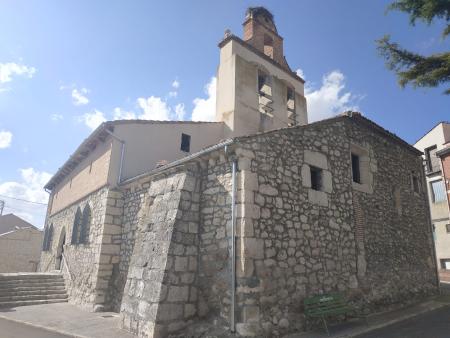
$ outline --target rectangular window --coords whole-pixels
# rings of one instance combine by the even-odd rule
[[[442,180],[438,180],[430,183],[431,185],[432,195],[433,203],[438,203],[442,202],[446,200],[445,192],[445,188]]]
[[[190,152],[190,148],[191,136],[187,134],[182,133],[181,138],[181,151],[188,152]]]
[[[450,270],[450,259],[441,259],[440,261],[441,265],[441,269]]]
[[[450,224],[446,224],[446,231],[449,235],[450,231]]]
[[[360,157],[357,155],[353,153],[351,154],[352,168],[352,174],[353,182],[355,182],[361,184],[361,180],[360,163]]]
[[[322,169],[316,167],[310,166],[311,186],[312,189],[315,190],[319,191],[322,190]]]

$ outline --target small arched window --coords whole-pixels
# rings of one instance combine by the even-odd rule
[[[45,243],[45,251],[49,251],[50,250],[52,245],[53,235],[54,230],[53,228],[53,224],[49,227],[47,235],[47,239]]]
[[[80,239],[81,227],[82,214],[80,208],[78,207],[75,215],[72,232],[72,237],[71,244],[74,245],[78,244]]]
[[[89,242],[89,238],[91,221],[91,210],[89,204],[86,204],[86,205],[83,211],[81,226],[80,238],[79,243],[87,244]]]

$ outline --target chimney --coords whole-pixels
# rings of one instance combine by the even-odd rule
[[[246,12],[246,16],[243,25],[244,29],[243,40],[265,55],[269,57],[277,63],[290,71],[291,70],[285,59],[283,51],[283,38],[278,34],[273,15],[265,7],[249,7]]]

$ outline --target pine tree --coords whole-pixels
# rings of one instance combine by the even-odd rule
[[[385,58],[387,67],[396,73],[400,86],[405,87],[408,83],[415,87],[433,87],[450,82],[450,52],[437,53],[428,56],[424,56],[407,50],[400,47],[400,45],[390,40],[390,36],[386,35],[381,39],[377,41],[377,48],[380,54]],[[418,20],[423,21],[429,25],[435,20],[443,19],[447,24],[442,34],[442,38],[445,39],[450,35],[450,0],[397,0],[388,7],[388,10],[398,10],[409,14],[410,23],[413,27]],[[450,94],[450,88],[445,91],[445,94]]]

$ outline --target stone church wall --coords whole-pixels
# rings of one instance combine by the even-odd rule
[[[142,337],[165,337],[169,333],[182,329],[191,323],[197,314],[198,289],[197,284],[198,258],[199,194],[200,181],[197,176],[197,168],[195,163],[192,168],[184,168],[180,172],[172,171],[152,180],[145,199],[145,205],[141,221],[137,226],[133,253],[129,262],[128,274],[123,295],[121,311],[121,319],[122,327]]]
[[[238,140],[240,199],[244,203],[238,206],[241,216],[237,223],[240,230],[237,241],[238,260],[237,301],[237,331],[243,335],[282,334],[304,328],[302,304],[305,297],[324,292],[343,292],[365,311],[371,312],[417,299],[437,292],[436,273],[433,257],[425,191],[413,193],[411,182],[411,172],[422,173],[421,159],[418,155],[371,130],[348,121],[342,121],[266,133]],[[356,187],[352,182],[350,152],[353,143],[367,150],[365,184]],[[311,190],[310,166],[322,168],[323,188],[319,191]],[[396,186],[401,192],[401,209],[395,196]]]
[[[105,187],[51,216],[47,220],[47,226],[53,223],[54,231],[50,252],[42,251],[40,267],[41,271],[50,271],[55,269],[56,259],[59,242],[61,238],[65,234],[64,254],[67,260],[71,275],[68,274],[66,269],[62,266],[61,270],[64,275],[69,296],[69,302],[73,304],[77,304],[92,310],[95,303],[96,293],[96,284],[98,273],[101,244],[101,240],[104,226],[104,217],[106,208],[108,189]],[[78,206],[82,210],[88,202],[92,212],[92,219],[88,244],[72,245],[71,242],[74,219]]]
[[[61,263],[61,270],[64,276],[70,303],[79,305],[91,311],[98,311],[109,309],[111,305],[107,304],[106,295],[114,264],[119,262],[119,249],[121,234],[122,215],[123,209],[121,205],[121,193],[111,190],[106,186],[48,218],[47,225],[53,224],[54,230],[50,251],[42,251],[39,271],[50,271],[56,268],[57,257],[65,234],[64,254],[66,259],[67,268]],[[75,214],[78,206],[82,211],[87,203],[90,207],[92,215],[88,243],[72,245],[71,241]]]

